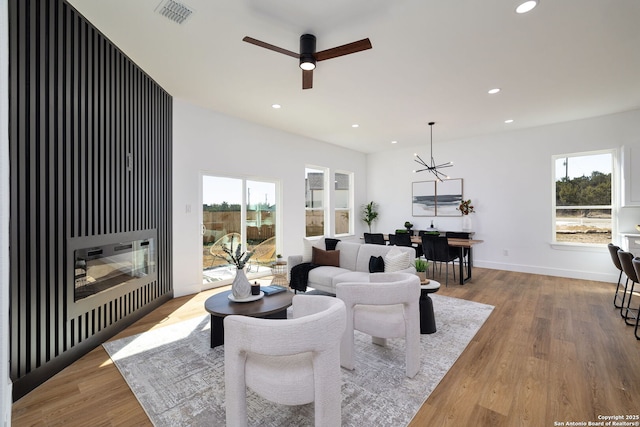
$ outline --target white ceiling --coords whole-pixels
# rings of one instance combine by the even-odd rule
[[[173,96],[236,117],[368,153],[428,143],[428,121],[435,121],[433,143],[602,115],[640,108],[640,0],[544,0],[529,14],[515,14],[516,0],[182,0],[196,12],[181,26],[154,12],[161,0],[67,0]],[[373,49],[317,63],[313,89],[301,90],[301,73],[296,59],[243,42],[245,35],[297,52],[301,33],[316,34],[318,51],[369,37]],[[503,89],[498,95],[486,94],[494,86]],[[270,107],[276,102],[283,106],[278,111]]]

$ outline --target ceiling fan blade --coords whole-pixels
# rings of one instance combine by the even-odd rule
[[[369,49],[373,48],[372,47],[370,40],[367,38],[354,42],[350,43],[340,46],[315,53],[316,60],[321,61],[346,55]]]
[[[305,89],[311,89],[313,84],[313,70],[302,70],[302,88]]]
[[[245,42],[277,52],[296,58],[298,58],[301,56],[299,54],[289,50],[281,48],[271,44],[246,36],[243,39]]]

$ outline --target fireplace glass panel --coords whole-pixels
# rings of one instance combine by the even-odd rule
[[[78,301],[91,296],[150,275],[155,272],[154,238],[145,239],[80,249],[74,251],[75,268],[74,279],[74,301]]]

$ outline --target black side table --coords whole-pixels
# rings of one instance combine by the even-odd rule
[[[419,302],[420,320],[420,330],[421,334],[430,334],[436,332],[436,324],[432,299],[427,295],[438,291],[440,287],[440,283],[433,280],[428,280],[428,282],[422,282],[421,287],[421,294]]]

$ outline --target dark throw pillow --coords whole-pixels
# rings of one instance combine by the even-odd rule
[[[316,247],[312,247],[312,264],[323,266],[332,266],[339,267],[340,265],[339,261],[340,255],[340,251],[338,250],[325,251]]]
[[[369,272],[371,273],[384,272],[384,259],[382,256],[374,257],[376,256],[371,256],[369,262]]]
[[[325,246],[327,251],[331,251],[336,249],[337,243],[341,240],[337,239],[329,238],[325,238]]]

